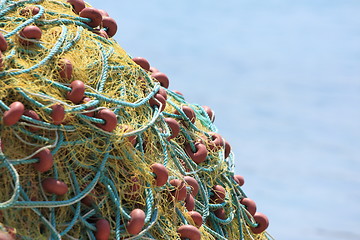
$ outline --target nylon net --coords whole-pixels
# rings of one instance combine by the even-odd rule
[[[166,76],[156,70],[142,65],[143,59],[132,59],[111,37],[116,26],[111,19],[102,12],[100,25],[91,26],[100,12],[80,0],[58,1],[27,0],[23,1],[2,1],[0,11],[0,47],[1,51],[0,68],[0,115],[1,119],[0,184],[0,239],[228,239],[271,239],[270,235],[266,233],[267,218],[256,211],[254,202],[246,196],[241,187],[242,178],[234,174],[234,158],[227,141],[219,135],[213,122],[215,114],[210,108],[186,102],[181,93],[169,90]]]

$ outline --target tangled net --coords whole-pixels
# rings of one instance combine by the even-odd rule
[[[1,119],[0,184],[0,239],[192,239],[271,239],[265,231],[268,225],[266,216],[257,212],[255,203],[245,195],[241,188],[244,182],[242,177],[233,173],[234,163],[229,144],[218,133],[213,123],[214,113],[209,107],[186,103],[181,93],[167,89],[169,84],[166,75],[151,67],[144,58],[132,58],[111,38],[116,32],[116,22],[104,12],[93,8],[81,0],[32,0],[12,1],[8,0],[1,3],[0,14],[0,115]]]

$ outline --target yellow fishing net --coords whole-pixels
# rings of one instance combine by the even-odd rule
[[[145,59],[140,58],[132,59],[111,37],[116,31],[116,23],[104,12],[93,8],[81,0],[29,0],[15,1],[5,0],[0,5],[0,115],[1,119],[0,190],[0,239],[193,239],[271,239],[265,230],[268,224],[267,218],[256,210],[256,204],[241,190],[242,178],[233,172],[234,162],[228,142],[219,135],[213,123],[214,113],[207,107],[187,103],[181,93],[168,90],[167,76],[148,66]]]

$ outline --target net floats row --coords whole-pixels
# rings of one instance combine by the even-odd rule
[[[85,103],[92,100],[84,95],[85,91],[85,85],[82,81],[78,80],[73,80],[70,85],[71,90],[66,94],[66,98],[75,104],[80,104]],[[10,109],[4,115],[4,124],[8,126],[13,125],[19,121],[25,109],[23,104],[19,101],[12,103],[9,107]],[[64,107],[60,104],[55,104],[51,107],[52,111],[51,115],[54,121],[54,124],[58,125],[61,124],[65,116],[65,111]],[[105,123],[104,126],[109,132],[113,131],[116,127],[116,115],[109,112],[110,113],[98,114],[99,118],[110,121],[112,123]],[[190,107],[186,106],[182,106],[182,110],[186,118],[192,122],[194,122],[196,117],[194,111]],[[173,120],[167,117],[166,121],[169,125],[170,129],[174,130],[170,139],[176,137],[179,131],[178,123]],[[222,141],[219,135],[214,133],[212,136],[215,146],[218,146],[222,144]],[[38,120],[38,116],[35,112],[31,112],[30,116],[37,120]],[[176,110],[173,114],[183,115]],[[215,148],[211,146],[211,151]],[[227,144],[225,141],[225,145]],[[101,116],[104,115],[104,117]]]
[[[134,235],[136,235],[140,233],[143,228],[145,224],[145,213],[143,210],[139,209],[135,209],[130,212],[130,219],[126,224],[126,230],[129,234]],[[96,227],[95,236],[96,240],[106,240],[110,239],[111,229],[110,222],[105,219],[100,219],[96,221],[95,226]]]
[[[90,7],[85,7],[85,2],[81,0],[69,0],[66,2],[70,3],[73,7],[73,11],[81,17],[84,18],[90,19],[90,21],[85,23],[90,27],[94,28],[93,32],[105,38],[112,37],[116,34],[117,30],[117,25],[116,21],[112,18],[111,18],[107,12],[103,10]]]
[[[190,176],[184,176],[183,180],[179,179],[173,179],[168,182],[174,187],[170,192],[171,196],[177,201],[185,201],[185,206],[194,222],[196,227],[199,228],[202,224],[203,219],[200,213],[194,211],[194,198],[198,193],[199,189],[199,185],[196,179]],[[248,198],[242,198],[239,202],[253,218],[256,223],[256,227],[250,226],[251,231],[256,234],[262,233],[269,226],[269,221],[265,215],[256,211],[256,205],[254,201]],[[43,189],[46,193],[60,196],[66,194],[69,190],[67,185],[63,181],[52,178],[45,178],[41,184]],[[145,213],[140,209],[136,209],[130,214],[131,218],[127,224],[127,231],[131,234],[136,235],[141,231],[144,225]],[[157,186],[162,186],[166,184],[169,176],[167,168],[163,165],[159,163],[154,163],[150,168],[154,175],[154,184]],[[210,200],[214,204],[220,204],[224,202],[226,197],[226,191],[224,187],[220,185],[216,185],[212,188]],[[97,231],[96,232],[97,239],[109,239],[103,236],[109,236],[109,227],[104,227],[109,225],[107,221],[104,219],[96,224]],[[38,164],[41,165],[41,161],[49,162],[47,169],[52,166],[52,156],[49,150],[46,149],[41,151],[35,156],[40,159]],[[200,232],[194,229],[192,225],[182,225],[178,230],[180,236],[186,237],[189,231],[192,233],[196,233],[195,235],[191,234],[192,237],[197,236]],[[219,208],[214,211],[214,214],[219,218],[225,220],[227,217],[224,208]],[[244,183],[244,178],[239,175],[234,175],[233,180],[241,187]],[[136,191],[139,189],[135,187],[131,190]],[[189,239],[198,239],[197,237]]]
[[[90,7],[85,7],[85,2],[81,0],[68,0],[67,2],[71,4],[74,12],[82,18],[87,19],[85,22],[89,27],[93,28],[93,32],[105,38],[113,37],[116,33],[118,28],[115,20],[109,16],[107,12],[103,10]],[[40,40],[42,36],[42,30],[38,26],[34,25],[29,25],[20,30],[19,35],[19,42],[23,45],[27,46],[32,45]],[[28,6],[20,10],[20,15],[27,17],[35,16],[35,15],[39,14],[40,10],[37,6]],[[7,48],[7,44],[6,40],[2,34],[0,34],[0,48],[1,52],[5,52]]]
[[[166,74],[163,73],[156,69],[157,68],[150,67],[150,63],[145,58],[141,57],[136,57],[132,59],[132,60],[144,70],[147,72],[151,73],[151,77],[155,78],[160,84],[163,87],[167,89],[169,86],[169,79]]]
[[[83,82],[79,80],[73,80],[70,85],[71,91],[67,93],[66,98],[76,104],[82,103],[85,99],[89,101],[91,99],[84,97],[85,90],[85,86]],[[103,111],[98,113],[98,117],[104,120],[106,124],[98,124],[96,125],[104,130],[111,132],[116,128],[116,115],[108,111]],[[71,61],[67,59],[61,59],[59,63],[60,68],[59,73],[60,77],[68,80],[72,78],[72,74],[73,68]],[[150,106],[156,106],[161,107],[161,111],[165,109],[167,96],[166,91],[162,88],[160,88],[159,92],[151,99],[149,101]],[[61,124],[65,116],[65,110],[60,104],[56,104],[51,107],[53,111],[51,115],[53,119],[53,123],[57,125]],[[184,115],[190,123],[194,123],[196,119],[196,116],[194,112],[190,107],[186,106],[181,106],[182,113],[179,113],[176,109],[175,114]],[[165,74],[160,74],[157,72],[155,76],[157,80],[160,79],[167,79],[165,80],[161,80],[161,84],[164,87],[168,87],[168,79]],[[188,151],[192,157],[197,162],[202,162],[204,157],[203,150],[196,154],[192,154]],[[212,121],[214,120],[214,112],[208,107],[204,105],[204,110]],[[172,130],[175,130],[170,138],[174,138],[177,134],[178,128],[175,124],[169,122],[171,125]],[[5,125],[12,125],[18,121],[16,118],[12,118],[11,123],[5,123]],[[199,143],[195,145],[201,149],[203,148]],[[89,116],[94,116],[94,112],[93,114],[85,114]],[[145,69],[150,69],[149,65]],[[19,108],[14,106],[14,110]],[[196,156],[200,154],[200,158]],[[157,77],[158,76],[164,76],[166,77]],[[141,57],[136,59],[142,59]],[[138,63],[139,61],[135,59]]]
[[[216,151],[224,148],[224,154],[226,159],[232,150],[230,144],[226,141],[217,133],[208,132],[209,137],[205,136],[192,143],[189,142],[185,144],[184,149],[186,153],[195,163],[200,164],[206,160],[209,151]],[[39,121],[41,120],[38,114],[32,110],[25,110],[24,105],[20,102],[14,102],[9,106],[9,110],[4,112],[3,119],[4,126],[11,126],[17,123],[20,119],[22,115],[24,115]],[[87,115],[96,118],[104,120],[104,124],[98,123],[94,124],[105,131],[111,132],[117,127],[118,123],[116,114],[112,111],[108,109],[102,109]],[[67,99],[68,99],[77,104],[84,101],[85,84],[77,79],[70,84],[71,90],[67,94]],[[65,116],[65,108],[60,104],[55,104],[51,106],[51,113],[50,115],[55,125],[59,125],[63,123]],[[178,121],[173,118],[163,118],[170,131],[170,135],[166,138],[169,140],[178,136],[180,132],[180,125]],[[182,108],[186,114],[186,112],[193,112],[193,110],[187,106],[183,106]],[[135,140],[136,136],[130,136],[129,139],[135,147]],[[39,129],[33,126],[29,128],[32,131],[36,131]],[[131,131],[130,127],[124,131]],[[85,101],[91,101],[88,97]]]

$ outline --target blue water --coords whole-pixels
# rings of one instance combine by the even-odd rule
[[[270,218],[269,232],[277,239],[290,240],[351,240],[360,239],[360,32],[360,1],[340,0],[239,0],[217,1],[209,0],[189,1],[141,0],[135,1],[91,0],[93,6],[105,9],[117,20],[119,27],[116,39],[130,55],[147,57],[151,64],[170,76],[170,89],[181,90],[189,102],[211,106],[216,112],[216,124],[220,132],[231,144],[236,157],[236,173],[243,175],[246,181],[244,189],[248,196],[256,201],[259,210]]]

